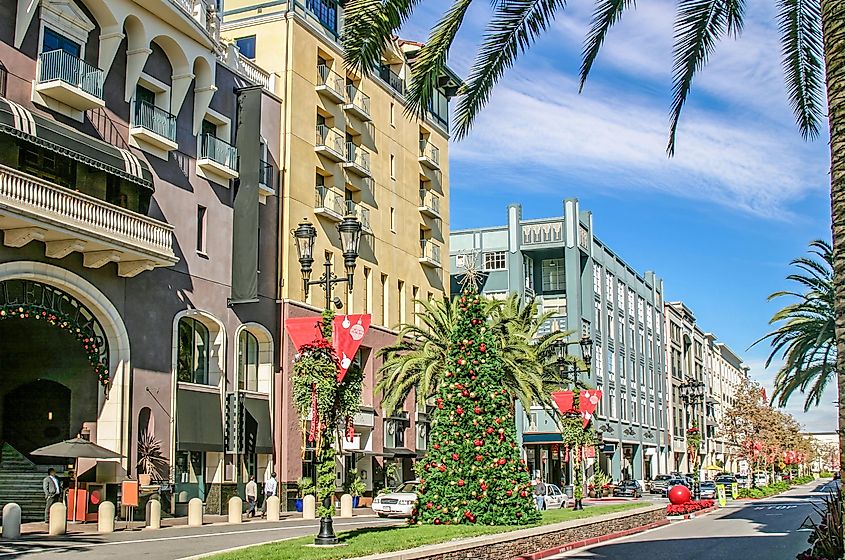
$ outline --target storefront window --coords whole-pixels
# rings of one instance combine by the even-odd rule
[[[258,391],[258,362],[259,358],[258,341],[254,335],[244,329],[240,334],[239,339],[238,362],[238,382],[240,390],[253,391]]]
[[[180,382],[207,384],[209,377],[208,351],[209,347],[209,332],[207,327],[195,319],[186,317],[179,320],[178,328],[178,352],[177,377]]]

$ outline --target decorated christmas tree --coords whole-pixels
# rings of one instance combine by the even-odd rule
[[[452,332],[445,382],[441,385],[436,397],[436,407],[433,411],[428,456],[416,466],[420,482],[416,521],[420,523],[446,524],[475,523],[490,525],[516,525],[536,522],[539,518],[534,502],[527,468],[517,446],[513,398],[502,386],[500,376],[501,365],[495,340],[488,329],[484,303],[472,282],[468,282],[457,301],[459,318]]]

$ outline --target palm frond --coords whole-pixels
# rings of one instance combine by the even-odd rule
[[[636,0],[598,0],[597,4],[592,16],[590,26],[582,53],[582,62],[580,70],[579,87],[579,93],[583,91],[586,80],[610,28],[619,21],[625,9],[630,8],[635,8]]]
[[[344,7],[344,25],[341,39],[345,52],[345,63],[348,68],[359,73],[368,74],[377,69],[381,62],[381,57],[394,34],[411,15],[419,0],[350,0]]]
[[[690,91],[695,74],[703,67],[714,50],[716,42],[727,33],[740,33],[744,12],[744,0],[680,0],[675,25],[675,44],[673,50],[673,99],[670,115],[670,132],[667,153],[674,156],[676,135],[681,113]]]
[[[456,125],[454,131],[456,138],[460,139],[466,136],[479,112],[487,103],[493,88],[506,69],[511,67],[519,55],[532,45],[538,36],[545,31],[555,16],[556,11],[565,7],[567,0],[503,0],[497,7],[485,32],[479,52],[470,71],[468,79],[460,91],[461,95],[456,110]]]
[[[779,0],[778,19],[782,45],[783,67],[786,79],[787,91],[800,132],[805,139],[815,139],[819,135],[824,109],[824,59],[820,3],[816,0]]]

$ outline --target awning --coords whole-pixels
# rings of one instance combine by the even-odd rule
[[[534,444],[557,443],[562,443],[563,441],[562,434],[558,433],[528,433],[522,435],[523,443],[526,444]]]
[[[389,457],[414,457],[418,456],[416,452],[406,448],[384,448],[384,456]]]
[[[176,407],[177,411],[176,420],[176,449],[182,451],[201,451],[222,452],[224,448],[223,423],[221,409],[220,397],[218,393],[206,392],[184,389],[177,389]]]
[[[0,97],[0,132],[7,134],[55,152],[90,166],[120,177],[149,189],[153,191],[152,175],[147,165],[129,150],[120,148],[82,133],[70,127],[31,111],[10,100]]]
[[[269,401],[265,399],[248,397],[244,398],[245,415],[247,418],[247,427],[254,426],[255,434],[255,453],[272,453],[273,449],[272,429],[270,415]],[[249,440],[250,435],[246,434]],[[253,422],[248,421],[251,418]]]

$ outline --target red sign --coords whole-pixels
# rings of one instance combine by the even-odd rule
[[[581,391],[579,399],[579,407],[583,421],[583,427],[586,428],[593,416],[597,408],[599,402],[602,396],[602,392],[599,390],[587,390],[585,391]]]
[[[561,414],[571,413],[576,412],[574,406],[574,391],[556,391],[551,393],[552,398],[558,409]]]
[[[340,315],[334,317],[333,326],[333,345],[337,353],[340,364],[338,374],[338,383],[342,381],[370,325],[371,319],[370,314],[359,314],[357,315]]]
[[[321,322],[321,318],[317,317],[301,317],[299,318],[289,318],[285,320],[285,328],[297,351],[299,351],[304,345],[313,343],[324,338],[320,329]]]

